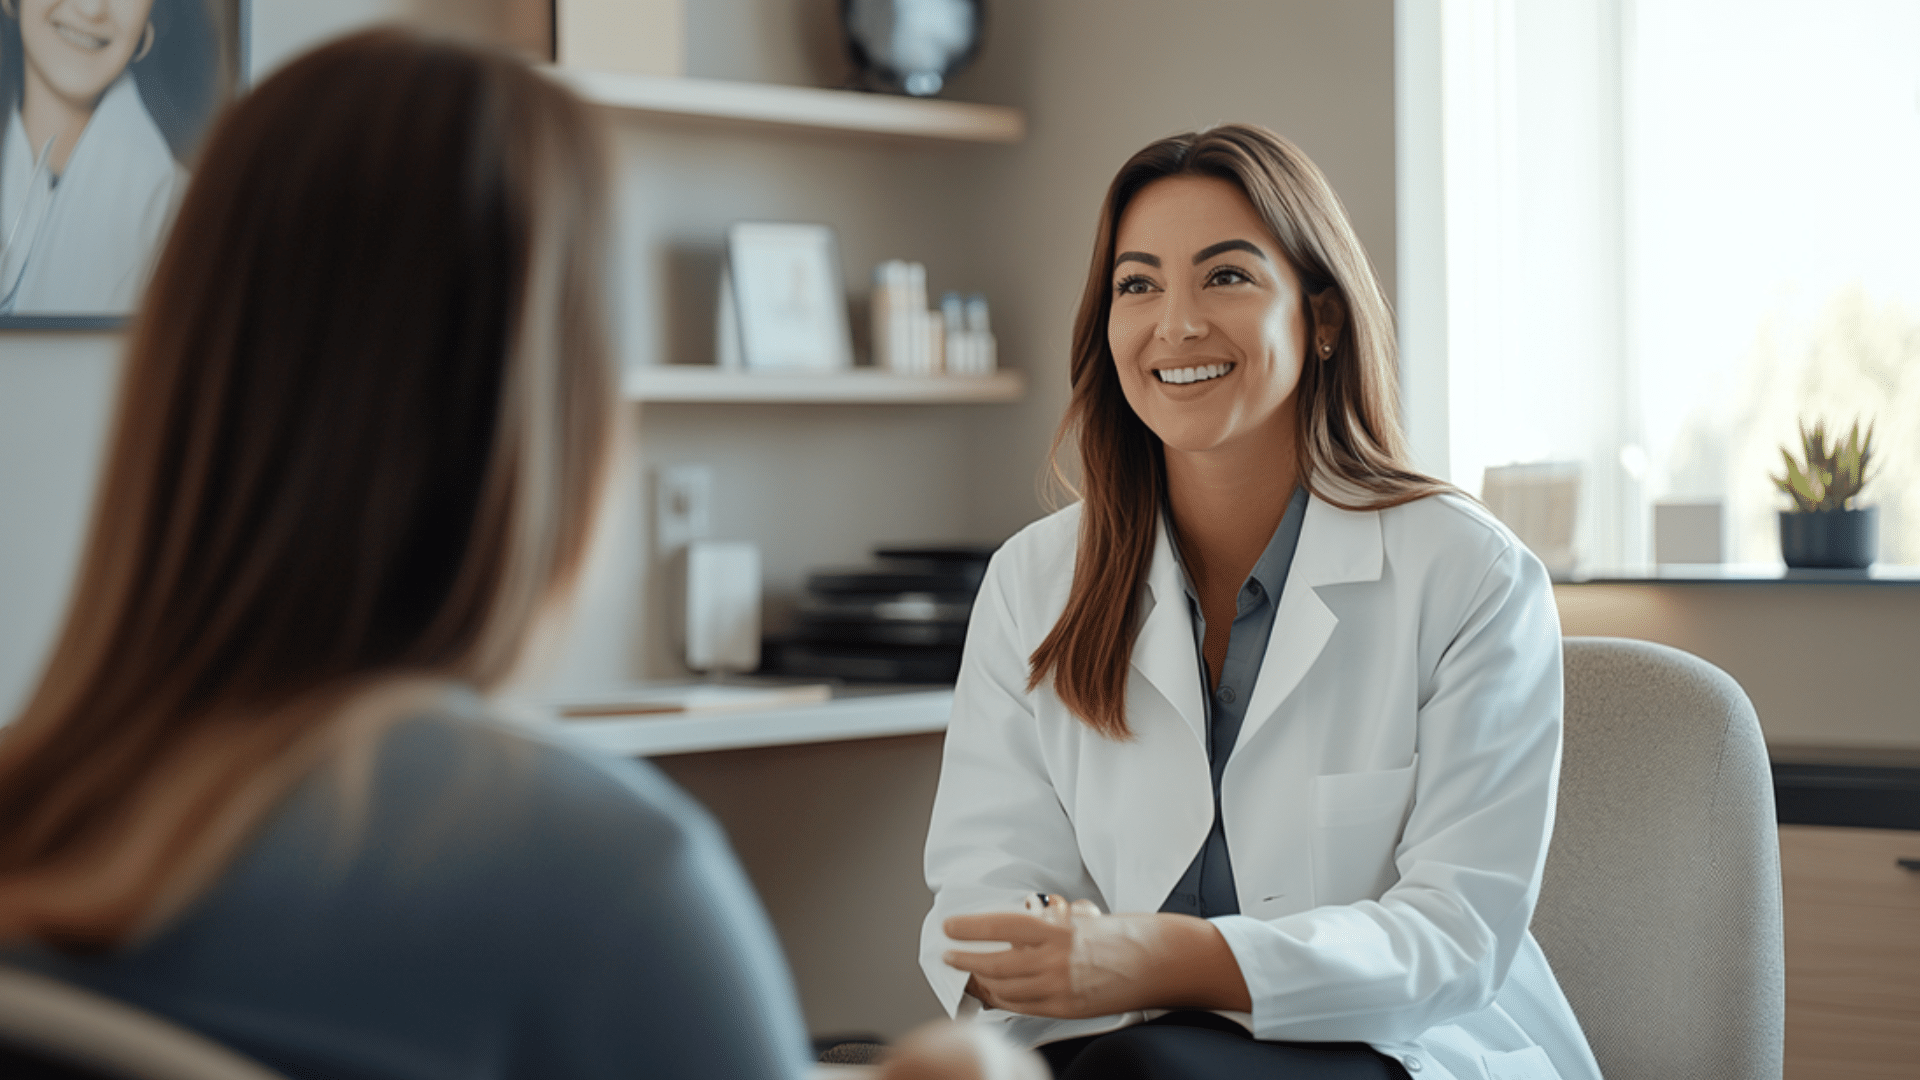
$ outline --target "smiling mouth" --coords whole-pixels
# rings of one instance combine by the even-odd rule
[[[1224,376],[1233,370],[1236,365],[1230,362],[1174,369],[1157,369],[1153,373],[1161,383],[1181,385],[1213,380]]]
[[[53,30],[64,40],[78,48],[90,51],[101,51],[111,44],[111,38],[90,34],[57,21],[53,23]]]

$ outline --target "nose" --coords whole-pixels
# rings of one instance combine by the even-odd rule
[[[106,14],[107,0],[69,0],[70,6],[85,20],[95,23],[102,21]]]
[[[1171,287],[1165,292],[1161,317],[1156,328],[1156,336],[1172,345],[1204,338],[1208,330],[1208,325],[1197,304],[1185,289]]]

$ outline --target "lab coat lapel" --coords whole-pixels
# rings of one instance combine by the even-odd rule
[[[1317,498],[1309,498],[1301,533],[1272,630],[1235,747],[1245,746],[1301,682],[1325,646],[1339,620],[1316,592],[1318,586],[1380,579],[1383,559],[1378,511],[1345,511]]]
[[[1131,655],[1132,665],[1151,683],[1188,724],[1202,747],[1206,744],[1204,701],[1193,634],[1193,627],[1180,568],[1165,531],[1164,517],[1156,527],[1155,547],[1148,573],[1148,591],[1143,601],[1147,606]]]

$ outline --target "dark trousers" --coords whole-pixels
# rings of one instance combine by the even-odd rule
[[[1060,1041],[1037,1047],[1057,1080],[1411,1080],[1401,1064],[1362,1043],[1298,1043],[1257,1041],[1240,1025],[1210,1012],[1180,1011],[1109,1033]]]

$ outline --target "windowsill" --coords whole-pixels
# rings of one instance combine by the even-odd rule
[[[1613,570],[1586,570],[1555,584],[1808,584],[1873,584],[1920,585],[1920,566],[1877,565],[1865,570],[1841,569],[1790,569],[1779,563],[1728,563],[1724,564],[1665,564]]]

